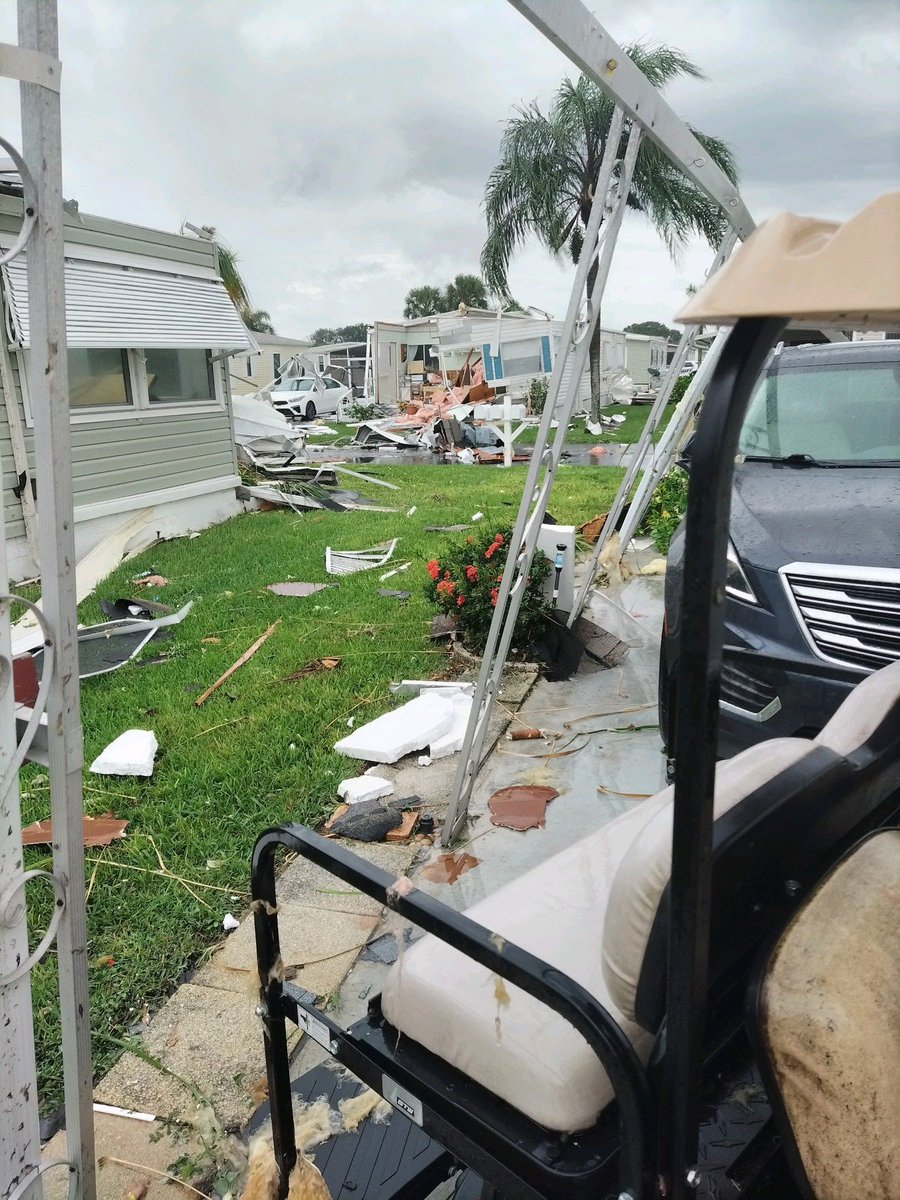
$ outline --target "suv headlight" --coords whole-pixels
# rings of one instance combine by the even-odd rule
[[[726,592],[736,598],[748,603],[758,605],[759,602],[747,578],[736,550],[731,540],[729,538],[726,561]]]

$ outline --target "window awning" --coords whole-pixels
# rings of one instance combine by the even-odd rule
[[[65,264],[67,342],[70,347],[143,348],[189,348],[256,351],[258,347],[244,325],[219,278],[171,273],[67,257]],[[11,339],[20,347],[30,346],[26,258],[22,254],[1,269],[8,300]]]

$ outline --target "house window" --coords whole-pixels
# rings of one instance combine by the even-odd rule
[[[280,378],[281,358],[280,353],[273,353],[273,375],[276,380]]]
[[[68,350],[67,356],[70,406],[74,408],[117,407],[131,405],[133,400],[127,352],[123,350],[102,348],[76,348]]]
[[[149,403],[174,403],[198,401],[210,402],[215,400],[215,391],[209,351],[195,349],[149,349],[144,352]]]

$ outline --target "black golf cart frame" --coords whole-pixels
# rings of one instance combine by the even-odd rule
[[[584,988],[551,966],[434,899],[299,824],[270,829],[256,842],[251,873],[274,1147],[283,1197],[296,1156],[285,1020],[291,1020],[504,1197],[542,1200],[682,1198],[696,1185],[702,1082],[728,1043],[739,1037],[748,972],[758,947],[788,918],[799,896],[856,838],[883,821],[900,785],[900,712],[892,715],[892,732],[855,768],[823,746],[748,799],[757,828],[750,851],[725,820],[713,825],[713,800],[729,518],[734,463],[741,423],[765,358],[787,322],[769,318],[740,320],[729,337],[710,384],[693,445],[686,530],[683,663],[677,708],[672,873],[650,941],[658,946],[657,994],[666,993],[654,1053],[646,1068],[613,1018]],[[311,1003],[313,998],[282,978],[274,866],[280,848],[300,854],[543,1002],[581,1033],[607,1073],[617,1098],[591,1129],[571,1135],[552,1134],[387,1024],[375,996],[366,1019],[345,1031]],[[730,947],[729,969],[710,979],[710,947],[727,943],[738,921],[741,933]]]

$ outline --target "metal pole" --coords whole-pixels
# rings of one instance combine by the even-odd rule
[[[608,134],[591,211],[561,337],[562,352],[555,363],[517,517],[510,544],[461,755],[453,793],[441,834],[442,845],[449,845],[465,819],[494,701],[511,642],[527,577],[585,366],[626,203],[642,135],[640,125],[632,123],[612,210],[607,213],[608,194],[624,123],[621,111],[616,108]],[[587,302],[586,321],[576,335],[588,274],[594,262],[604,216],[604,237],[596,274]],[[574,346],[568,388],[562,392],[563,372],[569,348]],[[555,437],[550,445],[552,420],[558,421]]]
[[[593,584],[601,556],[615,529],[638,474],[643,466],[648,453],[653,450],[652,438],[660,423],[673,389],[696,335],[696,327],[689,327],[682,338],[634,451],[632,461],[619,487],[595,546],[573,609],[567,622],[568,627],[572,627],[582,611]],[[723,240],[707,275],[712,275],[727,260],[737,241],[735,231],[730,231]],[[640,501],[635,497],[629,509],[627,524],[636,530],[652,492]],[[661,442],[653,455],[652,467],[663,461],[667,470],[674,456],[674,448],[670,454]],[[702,390],[695,387],[693,379],[687,393],[700,395]],[[623,536],[620,543],[623,551],[631,537],[630,532],[627,539]],[[680,407],[682,413],[690,407],[690,403]],[[632,513],[636,513],[636,520],[632,520]],[[674,445],[677,450],[677,439]]]
[[[37,209],[37,221],[27,254],[31,339],[29,389],[34,421],[40,561],[43,610],[56,647],[47,709],[54,871],[65,890],[65,905],[57,936],[68,1158],[77,1175],[78,1194],[84,1200],[93,1200],[96,1190],[92,1109],[92,1080],[82,828],[83,803],[82,790],[83,749],[79,702],[73,499],[66,347],[60,110],[59,93],[38,83],[21,83],[23,150],[26,161],[34,165],[35,194],[24,198]],[[59,50],[56,0],[18,0],[19,39],[22,46],[56,59]]]

